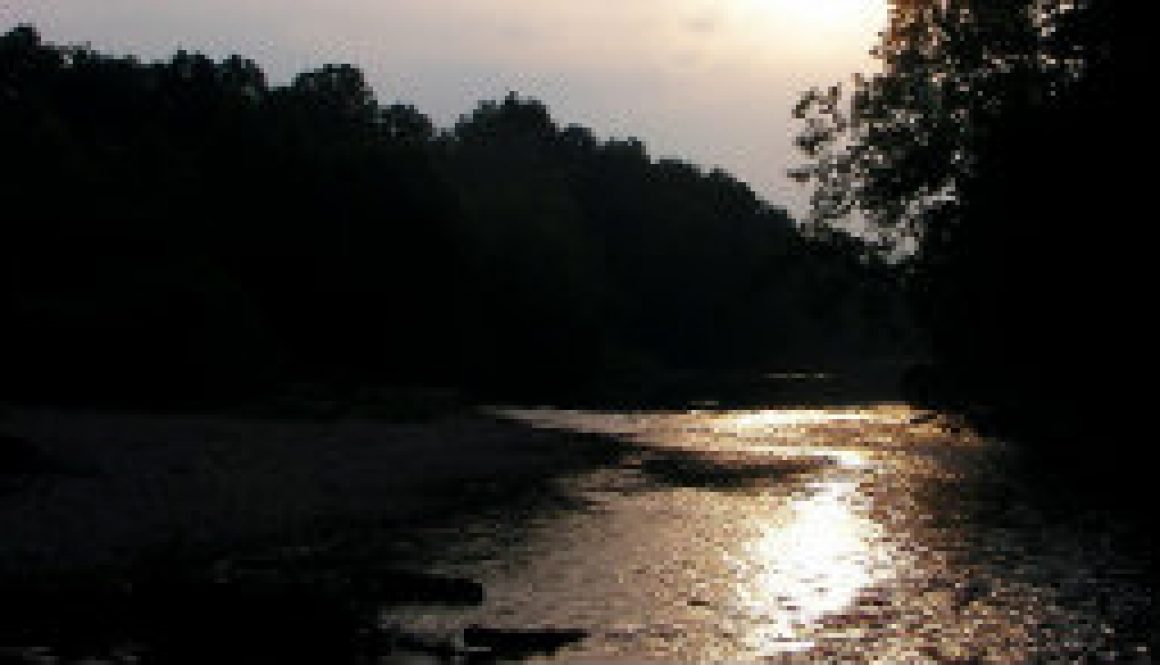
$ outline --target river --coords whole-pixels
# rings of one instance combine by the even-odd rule
[[[528,507],[483,508],[415,534],[409,545],[411,559],[433,573],[476,579],[487,589],[483,604],[460,608],[409,606],[383,610],[382,625],[411,634],[452,636],[475,624],[499,630],[564,629],[580,631],[585,636],[541,657],[568,660],[756,661],[837,659],[864,662],[1008,662],[1085,658],[1147,661],[1151,589],[1146,573],[1150,556],[1127,542],[1108,515],[1057,508],[1010,471],[1017,452],[999,441],[981,437],[951,418],[895,405],[864,408],[608,413],[539,409],[501,410],[499,415],[539,427],[603,434],[638,444],[620,463],[560,478]]]

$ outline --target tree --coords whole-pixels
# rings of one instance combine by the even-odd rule
[[[1111,350],[1125,347],[1108,333],[1125,314],[1105,299],[1084,298],[1084,292],[1123,288],[1114,273],[1098,269],[1098,261],[1116,252],[1116,235],[1098,227],[1123,184],[1116,127],[1128,127],[1117,104],[1111,0],[896,0],[876,52],[882,71],[857,77],[851,95],[839,87],[808,92],[794,111],[805,125],[797,141],[808,161],[795,175],[814,184],[814,223],[824,226],[858,211],[897,248],[902,240],[911,245],[906,261],[916,301],[944,374],[959,399],[991,403],[1005,413],[1053,425],[1055,438],[1069,438],[1099,425],[1093,421],[1080,422],[1109,379],[1109,368],[1124,360]]]

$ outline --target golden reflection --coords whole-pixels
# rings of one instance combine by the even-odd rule
[[[910,411],[904,406],[884,406],[871,409],[836,410],[832,409],[771,409],[727,415],[720,420],[719,426],[742,430],[761,430],[790,427],[818,426],[831,424],[872,422],[885,424],[905,422]]]
[[[643,444],[630,462],[561,479],[560,496],[579,497],[583,510],[550,510],[536,517],[520,539],[512,539],[506,522],[484,514],[471,529],[457,524],[455,538],[439,533],[431,550],[444,557],[443,573],[480,580],[488,591],[484,605],[439,613],[420,606],[405,617],[407,629],[452,632],[465,625],[583,628],[592,635],[558,655],[564,661],[771,662],[967,662],[1087,661],[1094,655],[1147,662],[1148,647],[1112,633],[1114,619],[1149,607],[1150,589],[1139,587],[1143,562],[1118,558],[1109,535],[1102,545],[1061,525],[1047,529],[1029,504],[1004,483],[1010,451],[1003,444],[977,436],[956,416],[896,405],[861,408],[608,414],[544,409],[497,412],[536,426],[613,434]],[[642,472],[647,459],[708,460],[706,474],[770,467],[770,481],[736,490],[727,483]],[[781,461],[805,473],[776,473]],[[798,465],[821,456],[831,463]]]
[[[892,562],[882,543],[880,526],[856,509],[857,482],[851,480],[820,483],[811,495],[793,501],[782,514],[772,517],[763,526],[763,535],[743,548],[743,555],[749,560],[741,564],[743,583],[736,593],[742,610],[757,620],[754,630],[746,638],[746,648],[763,653],[793,652],[812,648],[815,644],[808,637],[821,618],[850,606],[861,591],[890,577]]]

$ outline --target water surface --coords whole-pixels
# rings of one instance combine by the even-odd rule
[[[1039,658],[1146,659],[1151,590],[1144,574],[1148,555],[1126,548],[1112,520],[1078,514],[1056,515],[1010,471],[1015,452],[941,416],[894,405],[857,409],[783,409],[736,412],[602,413],[543,409],[502,411],[502,415],[535,425],[630,438],[642,446],[620,464],[557,480],[549,507],[521,512],[509,509],[483,510],[422,534],[413,554],[428,570],[480,580],[488,593],[481,606],[458,609],[415,607],[384,610],[385,625],[418,634],[453,635],[470,624],[517,631],[539,628],[583,630],[588,636],[554,653],[558,659],[687,661],[838,658],[861,661],[1016,662]]]

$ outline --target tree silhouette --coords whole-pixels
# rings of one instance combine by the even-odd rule
[[[672,373],[825,366],[898,351],[906,342],[878,332],[903,322],[890,266],[865,261],[866,243],[839,234],[804,236],[789,216],[722,171],[652,157],[639,139],[599,139],[586,127],[558,127],[544,104],[512,94],[482,104],[443,132],[411,105],[380,104],[358,68],[332,64],[295,76],[288,85],[272,85],[254,63],[237,55],[219,61],[187,51],[153,63],[42,43],[35,30],[21,26],[0,37],[0,134],[12,177],[0,180],[6,215],[0,311],[15,341],[4,348],[5,394],[17,398],[144,403],[242,399],[304,382],[344,391],[394,384],[445,384],[483,392],[544,398],[607,389],[615,375],[629,385]]]
[[[944,384],[939,397],[985,403],[1056,442],[1083,438],[1102,427],[1091,415],[1108,397],[1096,387],[1109,384],[1112,368],[1131,357],[1127,345],[1109,332],[1127,315],[1122,308],[1084,294],[1122,288],[1123,283],[1099,263],[1117,252],[1117,233],[1097,228],[1126,182],[1112,165],[1122,162],[1119,144],[1107,132],[1123,121],[1115,84],[1112,5],[1110,1],[900,0],[892,4],[889,24],[876,51],[883,68],[879,74],[858,77],[849,96],[838,87],[808,92],[794,111],[804,124],[798,141],[809,160],[795,175],[814,184],[814,223],[827,224],[857,210],[897,246],[904,240],[912,245],[907,268],[920,315],[931,335]]]

